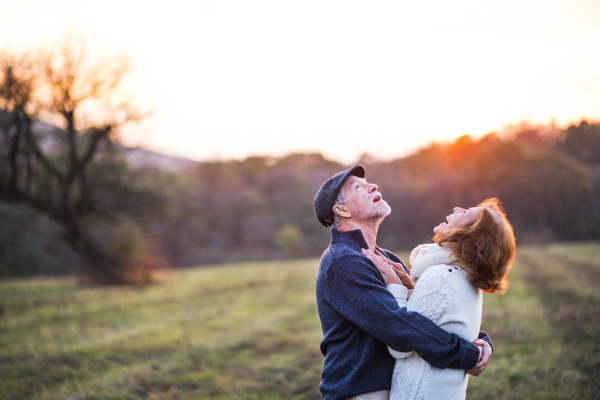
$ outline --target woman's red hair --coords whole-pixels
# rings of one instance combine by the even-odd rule
[[[507,275],[511,268],[515,257],[516,241],[511,224],[509,223],[498,199],[490,198],[477,205],[483,208],[481,214],[471,223],[444,230],[434,236],[434,241],[441,246],[451,251],[467,272],[469,279],[473,285],[489,293],[504,293],[507,289],[509,284]]]

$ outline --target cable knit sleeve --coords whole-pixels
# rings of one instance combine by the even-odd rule
[[[406,307],[408,311],[416,312],[424,316],[437,324],[441,316],[448,312],[450,308],[452,292],[451,286],[447,284],[444,276],[433,271],[428,270],[421,276],[416,285],[413,294],[407,302],[405,297],[395,296],[400,307]],[[406,358],[414,352],[399,352],[388,347],[390,354],[397,359]]]

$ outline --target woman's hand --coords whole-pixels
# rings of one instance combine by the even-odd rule
[[[480,339],[476,339],[472,342],[479,347],[480,352],[479,361],[473,369],[466,371],[466,373],[477,377],[485,370],[492,354],[492,350],[490,345],[485,341]]]
[[[367,249],[362,249],[362,253],[374,263],[378,268],[382,274],[384,278],[386,285],[393,284],[397,284],[402,285],[402,282],[391,265],[385,261],[385,257],[378,255],[374,254],[371,250]]]
[[[377,249],[377,254],[391,266],[398,277],[402,282],[403,285],[407,287],[407,289],[414,289],[415,284],[407,273],[404,267],[401,263],[397,263],[387,258]]]
[[[404,286],[408,289],[414,289],[415,284],[407,273],[404,267],[401,263],[397,263],[391,260],[386,257],[377,249],[377,255],[383,260],[390,265]]]

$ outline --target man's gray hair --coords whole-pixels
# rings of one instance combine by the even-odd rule
[[[344,188],[342,187],[339,192],[335,200],[334,206],[337,205],[345,203],[349,200],[344,196]],[[340,217],[337,213],[334,212],[333,221],[333,225],[332,223],[331,229],[338,229],[342,221]]]

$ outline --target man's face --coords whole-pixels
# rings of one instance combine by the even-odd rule
[[[348,201],[346,204],[350,211],[353,217],[363,220],[371,220],[385,217],[391,213],[391,209],[387,202],[383,200],[376,184],[367,183],[365,179],[354,176],[350,176],[344,184],[344,195]]]

